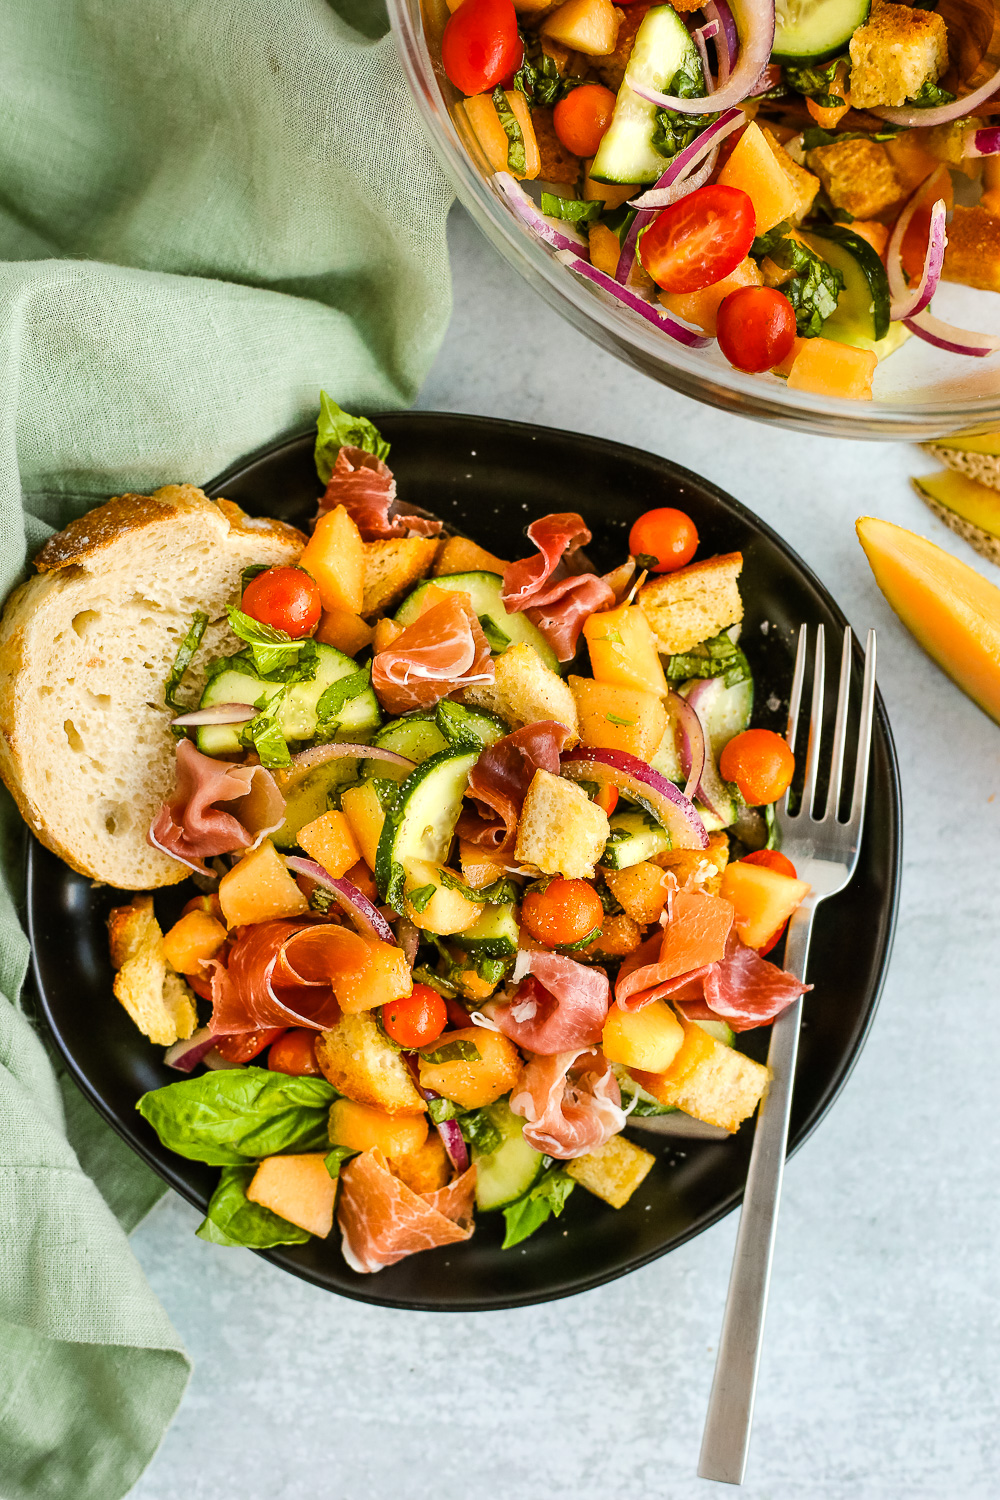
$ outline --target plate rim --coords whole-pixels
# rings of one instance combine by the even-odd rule
[[[410,1297],[388,1297],[366,1287],[333,1286],[310,1268],[288,1260],[284,1247],[251,1251],[277,1268],[329,1293],[395,1311],[453,1313],[502,1311],[557,1301],[609,1284],[666,1256],[721,1221],[743,1203],[744,1190],[742,1186],[711,1211],[661,1247],[636,1256],[626,1264],[551,1290],[439,1304]],[[839,604],[813,570],[772,526],[711,480],[657,453],[596,435],[503,418],[413,409],[372,413],[375,424],[388,419],[417,427],[421,422],[441,420],[473,430],[484,425],[511,433],[569,440],[657,469],[677,480],[690,481],[771,541],[812,586],[841,626],[851,626]],[[35,915],[35,859],[51,853],[27,829],[22,906],[30,948],[31,1000],[73,1082],[116,1134],[170,1187],[201,1213],[207,1204],[171,1164],[172,1156],[161,1162],[131,1127],[106,1103],[63,1042],[60,1025],[53,1015],[40,972]],[[836,1081],[821,1104],[787,1150],[786,1161],[805,1145],[836,1103],[852,1075],[870,1034],[888,975],[897,930],[901,883],[903,831],[901,782],[894,738],[880,687],[876,684],[875,723],[887,755],[892,836],[889,852],[890,890],[885,912],[885,941],[879,969],[866,1015]],[[234,462],[203,487],[210,499],[218,497],[225,487],[265,460],[314,441],[313,426],[275,440]]]

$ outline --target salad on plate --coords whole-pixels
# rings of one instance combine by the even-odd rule
[[[1000,338],[944,323],[930,308],[941,279],[1000,292],[1000,99],[1000,15],[991,0],[940,0],[914,6],[879,0],[681,0],[669,5],[627,0],[447,0],[450,15],[438,30],[442,70],[462,97],[452,110],[459,132],[512,210],[567,268],[680,344],[697,349],[714,341],[737,370],[785,379],[789,387],[826,396],[870,400],[875,367],[912,335],[959,356],[986,357],[1000,347]]]

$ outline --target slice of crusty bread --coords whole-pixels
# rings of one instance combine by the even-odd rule
[[[579,740],[579,721],[575,698],[565,681],[544,663],[530,643],[513,643],[495,661],[495,679],[493,683],[477,685],[463,689],[462,702],[496,714],[515,728],[543,720],[553,720],[563,723],[570,731],[567,747],[575,746]]]
[[[384,612],[396,604],[426,575],[435,559],[440,544],[437,538],[414,537],[372,541],[364,544],[364,576],[362,614],[367,617]]]
[[[109,938],[112,963],[116,971],[113,989],[116,997],[142,1032],[158,1045],[169,1046],[192,1035],[197,1025],[197,1011],[193,993],[181,977],[167,963],[164,951],[163,934],[154,914],[152,896],[140,895],[127,906],[113,908],[108,917]]]
[[[147,844],[146,833],[156,810],[173,788],[175,754],[163,684],[196,611],[206,612],[210,622],[184,687],[187,700],[197,702],[207,659],[239,648],[226,620],[225,605],[238,602],[241,572],[248,564],[292,564],[300,554],[306,538],[284,523],[250,517],[229,501],[212,502],[196,487],[183,485],[163,487],[151,496],[118,496],[51,537],[36,560],[38,574],[12,593],[0,621],[0,772],[30,827],[45,844],[80,873],[122,889],[148,889],[184,880],[187,868]]]
[[[743,618],[743,609],[737,582],[743,563],[742,553],[738,552],[714,556],[669,573],[653,577],[638,592],[637,601],[652,627],[660,652],[671,655],[685,652]]]

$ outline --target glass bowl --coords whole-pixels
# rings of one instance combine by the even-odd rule
[[[547,302],[596,343],[662,383],[710,405],[793,428],[848,437],[916,441],[958,433],[979,433],[1000,427],[1000,351],[983,359],[945,353],[914,336],[877,367],[871,402],[852,402],[788,389],[779,376],[743,374],[729,366],[714,343],[705,349],[687,350],[559,263],[551,250],[525,227],[491,184],[491,170],[455,105],[461,96],[448,81],[439,63],[439,39],[450,14],[444,0],[388,0],[388,10],[404,70],[435,153],[459,198],[488,239]],[[949,283],[941,285],[934,299],[934,314],[961,327],[1000,334],[1000,296]]]

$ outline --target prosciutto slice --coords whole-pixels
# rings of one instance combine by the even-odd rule
[[[597,1149],[622,1130],[626,1120],[617,1081],[609,1063],[597,1049],[590,1047],[542,1056],[532,1056],[525,1067],[521,1083],[510,1097],[511,1110],[525,1119],[523,1137],[536,1149],[556,1159],[569,1160]]]
[[[545,635],[560,661],[572,660],[584,620],[592,613],[608,608],[616,601],[612,584],[590,572],[570,573],[565,560],[591,540],[591,532],[578,513],[553,513],[529,525],[527,534],[538,550],[537,555],[511,563],[503,574],[502,602],[509,613],[524,611]]]
[[[419,1195],[390,1172],[383,1153],[373,1148],[353,1158],[341,1169],[337,1216],[342,1238],[342,1252],[348,1265],[359,1274],[374,1273],[420,1251],[468,1240],[474,1231],[473,1207],[476,1167],[472,1166],[443,1189]]]
[[[341,1016],[330,975],[352,962],[363,965],[366,948],[364,939],[348,929],[320,918],[267,921],[237,928],[227,964],[215,962],[211,977],[213,1012],[210,1026],[213,1034],[249,1032],[274,1027],[304,1026],[319,1030],[332,1027]]]
[[[624,1011],[635,1011],[655,1000],[682,994],[688,999],[700,993],[694,986],[705,979],[717,962],[725,957],[734,919],[733,906],[721,898],[704,893],[673,890],[669,895],[667,923],[662,933],[656,933],[624,960],[620,968],[615,990],[617,1003]]]
[[[530,971],[509,999],[496,1003],[491,1009],[491,1018],[501,1031],[520,1048],[546,1056],[595,1045],[600,1042],[610,1003],[610,984],[603,970],[583,965],[563,955],[542,951],[531,951],[528,955]]]
[[[236,765],[201,754],[190,740],[181,739],[176,746],[176,789],[173,798],[163,803],[148,832],[149,843],[197,872],[208,873],[206,859],[238,850],[255,848],[267,834],[276,830],[284,821],[285,801],[270,772],[261,766]]]
[[[384,708],[393,716],[432,706],[442,698],[461,687],[493,682],[495,673],[489,645],[467,596],[450,591],[442,601],[434,605],[398,635],[392,644],[375,656],[372,666],[372,685]]]
[[[345,445],[339,451],[326,491],[319,503],[320,515],[342,504],[358,528],[364,541],[369,541],[409,536],[437,536],[442,530],[442,521],[403,512],[397,501],[395,479],[385,462],[364,450]]]
[[[539,721],[514,731],[483,751],[470,774],[467,795],[473,799],[477,810],[464,810],[458,826],[459,836],[479,846],[512,859],[519,820],[525,795],[537,770],[542,769],[558,776],[560,768],[560,754],[570,737],[570,729],[557,721]]]
[[[703,982],[704,1002],[714,1017],[727,1021],[734,1031],[742,1031],[769,1024],[799,996],[812,988],[790,973],[779,968],[742,943],[734,931],[730,936],[724,961],[713,965]]]

